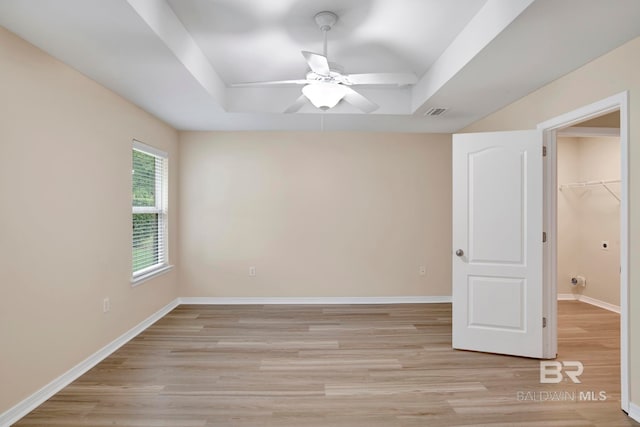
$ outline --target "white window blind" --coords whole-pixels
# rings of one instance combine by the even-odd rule
[[[168,227],[167,206],[167,188],[168,158],[166,153],[134,140],[133,144],[132,195],[132,248],[133,280],[145,278],[168,265],[167,231]]]

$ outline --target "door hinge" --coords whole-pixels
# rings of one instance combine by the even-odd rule
[[[545,328],[547,327],[547,318],[545,317],[543,317],[542,322],[542,327]]]
[[[547,155],[547,147],[545,146],[542,147],[543,157],[546,157]]]
[[[547,237],[546,232],[543,232],[542,238],[542,242],[545,243],[547,242]]]

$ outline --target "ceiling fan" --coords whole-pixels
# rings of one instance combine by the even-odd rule
[[[415,84],[417,80],[413,73],[380,73],[346,74],[340,65],[328,61],[327,50],[327,34],[338,20],[338,16],[334,12],[324,11],[315,15],[315,21],[324,35],[324,44],[323,55],[302,50],[302,54],[310,67],[304,79],[242,83],[232,84],[232,87],[289,86],[294,85],[302,85],[302,95],[288,108],[283,112],[288,113],[298,112],[309,100],[315,107],[325,110],[335,107],[341,100],[351,104],[367,114],[374,111],[380,107],[351,87],[358,85],[393,85],[398,86]]]

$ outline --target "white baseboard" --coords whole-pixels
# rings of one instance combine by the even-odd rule
[[[640,406],[637,405],[631,402],[629,402],[629,410],[628,415],[633,419],[638,422],[640,422]]]
[[[78,378],[118,349],[139,334],[179,305],[179,299],[176,299],[159,310],[125,333],[81,362],[28,397],[0,415],[0,426],[4,427],[16,422],[40,405],[59,391]]]
[[[244,304],[249,305],[294,304],[302,305],[321,304],[328,305],[351,304],[393,304],[416,303],[452,303],[452,296],[397,296],[395,297],[183,297],[178,299],[181,304],[229,305],[240,305]]]
[[[614,305],[597,299],[582,295],[579,299],[579,301],[587,303],[616,313],[620,314],[621,310],[620,311],[620,306]]]
[[[574,300],[590,304],[619,314],[621,313],[620,306],[615,305],[593,298],[586,296],[578,294],[558,294],[557,299],[560,300]]]

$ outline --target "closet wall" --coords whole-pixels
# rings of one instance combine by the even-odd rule
[[[579,294],[611,304],[619,306],[620,226],[620,203],[602,186],[588,186],[590,187],[564,188],[558,192],[558,293],[563,294]],[[573,138],[559,137],[558,141],[558,185],[578,182],[616,179],[620,179],[620,145],[618,137],[603,137]],[[586,286],[572,286],[570,278],[577,275],[584,276],[586,280]],[[620,195],[620,183],[609,184],[615,194]],[[603,242],[608,242],[606,250],[603,247]]]

